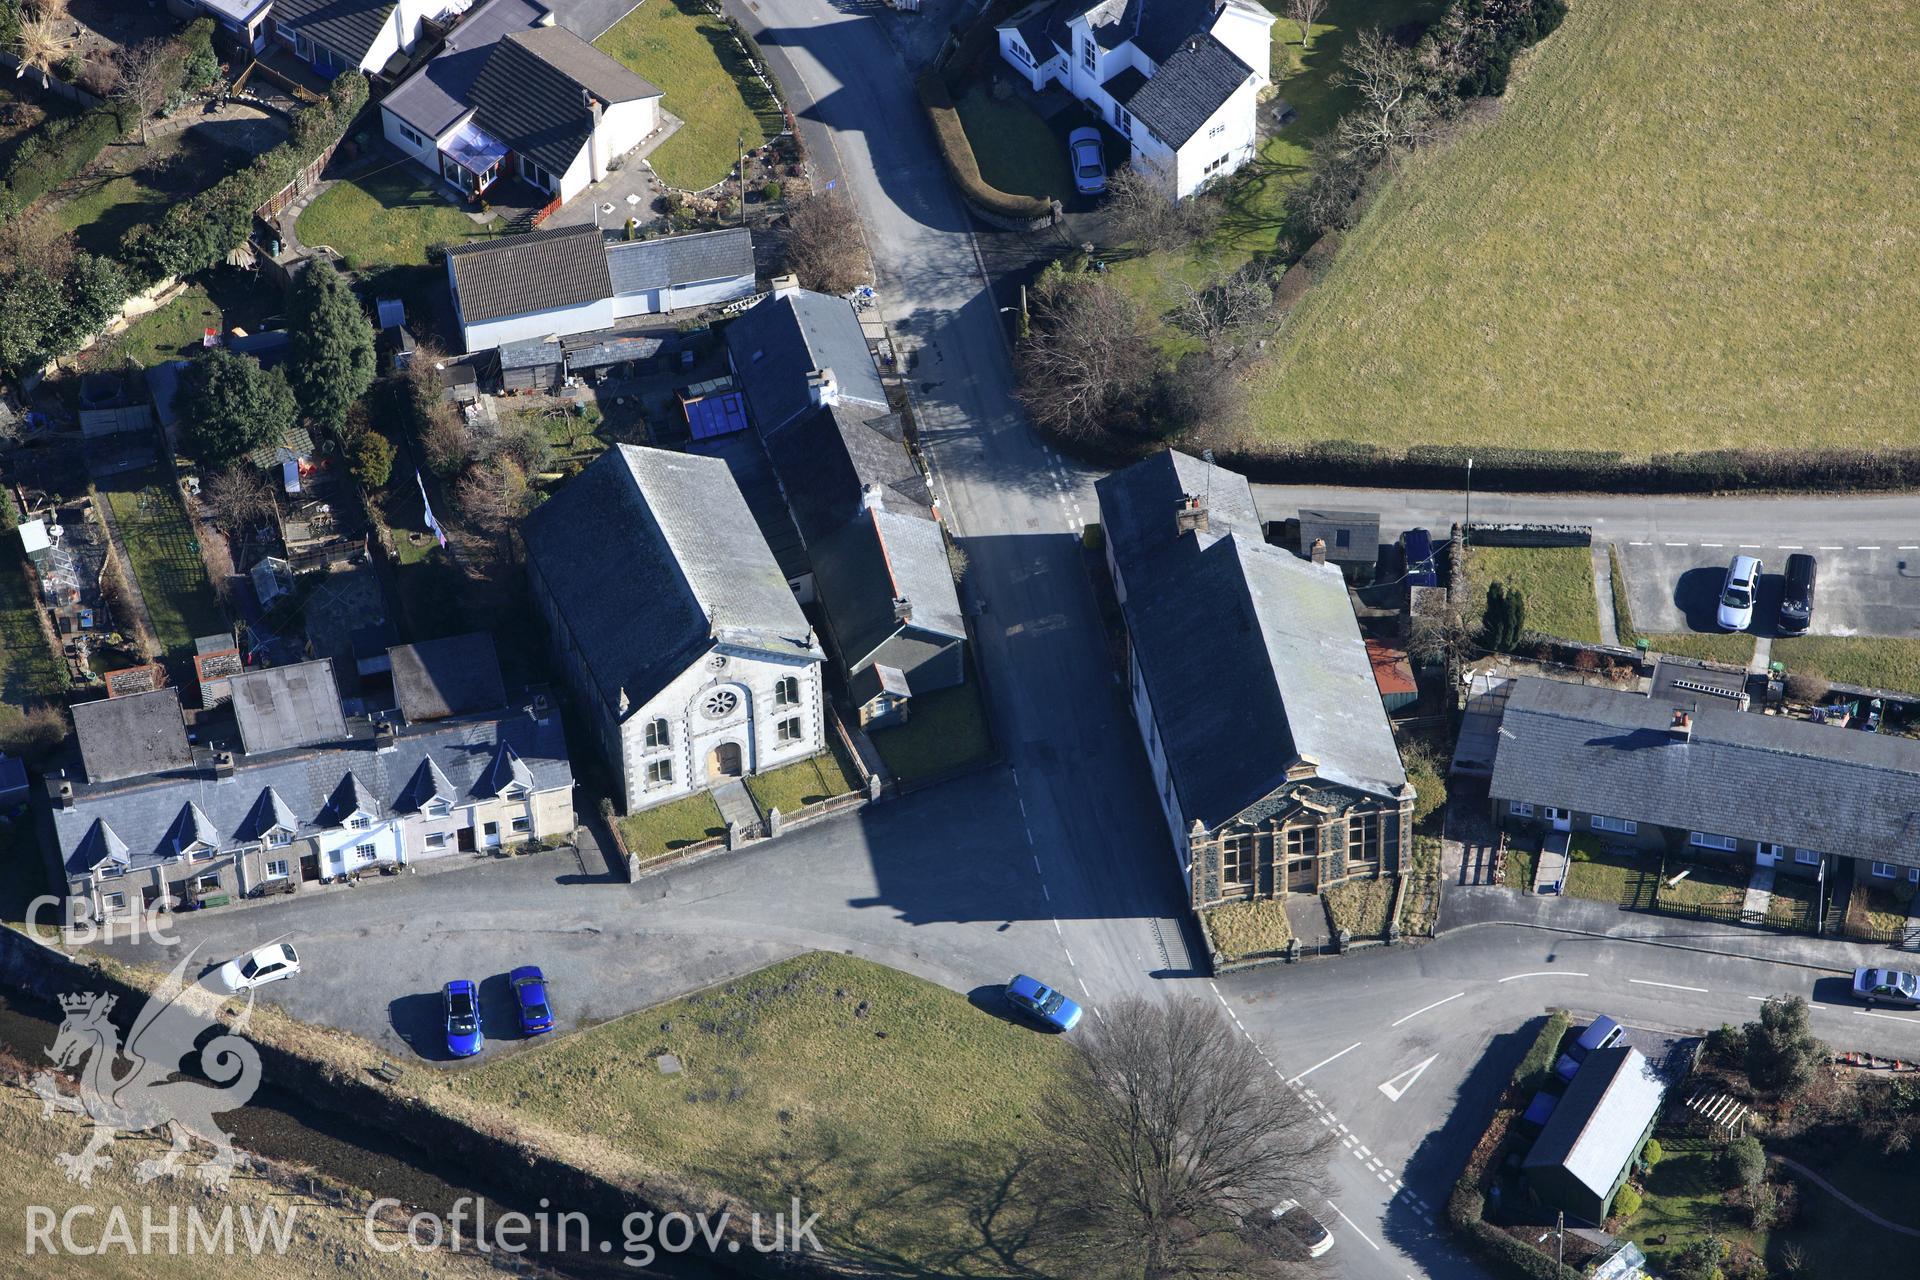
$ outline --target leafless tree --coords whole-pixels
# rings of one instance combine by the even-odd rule
[[[1471,617],[1452,600],[1449,592],[1437,588],[1418,593],[1412,615],[1409,642],[1409,652],[1420,661],[1445,663],[1451,666],[1469,661],[1474,654],[1479,624],[1477,613]]]
[[[1785,682],[1785,694],[1793,701],[1810,705],[1820,702],[1826,698],[1831,690],[1831,684],[1827,677],[1817,670],[1806,669],[1790,672]]]
[[[1262,270],[1251,262],[1230,273],[1217,275],[1197,286],[1184,281],[1179,284],[1179,299],[1173,313],[1173,323],[1204,341],[1208,353],[1217,360],[1228,360],[1266,332],[1273,301],[1273,288]]]
[[[1306,1201],[1322,1176],[1334,1140],[1302,1095],[1280,1083],[1250,1041],[1238,1034],[1218,1009],[1189,997],[1165,1003],[1132,998],[1105,1007],[1105,1018],[1083,1024],[1074,1056],[1040,1103],[1039,1127],[1053,1143],[1047,1175],[1065,1209],[1054,1244],[1071,1274],[1076,1260],[1103,1273],[1163,1278],[1273,1271],[1247,1237],[1268,1221],[1270,1208],[1285,1197]]]
[[[798,277],[803,287],[827,293],[844,294],[873,279],[857,213],[849,201],[837,193],[828,192],[800,201],[788,215],[787,258],[790,271]]]
[[[1306,178],[1292,186],[1285,197],[1288,213],[1308,232],[1315,237],[1351,226],[1373,170],[1372,157],[1351,152],[1335,138],[1322,138],[1315,143]]]
[[[1019,396],[1040,425],[1070,435],[1091,435],[1099,429],[1103,415],[1121,398],[1137,392],[1151,377],[1157,362],[1153,346],[1145,332],[1137,306],[1125,293],[1098,276],[1045,274],[1032,292],[1033,329],[1018,351]]]
[[[271,486],[260,469],[243,460],[208,477],[202,485],[200,500],[213,524],[229,533],[241,533],[258,522],[270,518],[274,511],[274,499]]]
[[[155,39],[125,50],[120,57],[120,82],[115,97],[134,107],[140,118],[143,145],[147,143],[150,119],[158,112],[176,86],[178,71],[167,58],[163,42]]]
[[[480,532],[503,539],[509,536],[526,510],[528,495],[525,472],[509,458],[502,456],[468,470],[456,486],[455,499],[462,518]]]
[[[1362,104],[1337,122],[1335,136],[1341,146],[1350,152],[1374,156],[1397,147],[1412,147],[1427,137],[1437,120],[1433,104],[1424,91],[1425,75],[1415,55],[1375,27],[1361,30],[1343,55],[1343,82],[1353,87]]]
[[[1311,30],[1328,7],[1328,0],[1288,0],[1287,16],[1299,26],[1303,51],[1311,46]]]
[[[1181,242],[1182,232],[1177,206],[1164,187],[1130,164],[1122,164],[1109,176],[1107,191],[1108,223],[1113,239],[1132,244],[1145,251],[1176,247]]]

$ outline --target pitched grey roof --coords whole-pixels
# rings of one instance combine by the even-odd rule
[[[897,414],[875,414],[870,406],[842,404],[813,410],[762,436],[801,536],[809,546],[844,528],[861,510],[866,488],[877,487],[886,509],[931,518],[932,495],[925,478],[905,448],[903,423]]]
[[[450,716],[499,709],[507,700],[493,639],[488,632],[476,632],[429,641],[392,647],[388,651],[397,703],[407,722],[418,723]]]
[[[471,717],[400,730],[390,751],[377,751],[364,725],[352,741],[239,758],[233,777],[218,778],[204,762],[137,779],[78,787],[74,807],[50,810],[60,857],[70,873],[81,874],[117,848],[135,869],[165,862],[173,855],[166,837],[186,804],[198,807],[223,848],[258,839],[262,809],[283,808],[297,838],[326,829],[357,806],[379,815],[410,812],[406,789],[427,759],[445,775],[459,800],[489,771],[504,742],[528,770],[536,792],[572,787],[561,718],[551,714],[544,725],[526,713],[503,717]]]
[[[462,320],[468,324],[591,303],[612,296],[613,288],[601,232],[591,225],[582,224],[497,238],[450,249],[447,254]]]
[[[1254,72],[1218,39],[1209,34],[1186,41],[1161,62],[1157,72],[1122,104],[1162,141],[1177,149],[1198,132]]]
[[[1250,484],[1237,473],[1170,448],[1096,482],[1105,537],[1124,565],[1176,536],[1176,512],[1184,496],[1205,497],[1210,531],[1216,535],[1235,531],[1254,541],[1263,540],[1262,525]]]
[[[1523,677],[1516,680],[1506,704],[1490,788],[1493,796],[1646,823],[1920,867],[1920,743],[1892,736],[1851,732],[1784,717],[1757,715],[1705,698],[1683,704],[1692,712],[1691,737],[1683,739],[1669,729],[1676,704],[1623,691]]]
[[[348,736],[330,659],[321,659],[287,666],[259,669],[232,677],[229,688],[243,744],[249,753],[258,753],[339,740]]]
[[[478,797],[497,796],[516,784],[530,789],[533,785],[532,773],[526,764],[520,760],[510,744],[502,742],[497,748],[487,768],[473,783],[472,794]]]
[[[753,278],[756,270],[751,234],[745,227],[632,242],[614,241],[605,247],[615,295],[723,279]]]
[[[815,547],[812,557],[819,600],[839,647],[840,659],[855,671],[892,636],[909,628],[946,638],[965,639],[965,629],[942,534],[936,523],[911,515],[873,509]],[[907,600],[911,616],[904,622],[895,617],[894,600]]]
[[[859,402],[886,411],[886,394],[852,305],[842,298],[802,290],[785,297],[767,299],[733,320],[726,328],[726,339],[733,366],[756,424],[763,433],[777,429],[812,407],[807,381],[809,372],[830,368],[837,381],[842,403]]]
[[[767,451],[756,434],[750,431],[737,431],[689,443],[689,452],[724,459],[783,575],[791,581],[802,578],[811,568],[805,545]]]
[[[446,41],[443,50],[382,100],[381,106],[431,139],[439,137],[469,110],[468,95],[495,44],[507,33],[536,26],[546,10],[534,0],[486,0],[469,11]]]
[[[144,693],[78,704],[71,708],[83,764],[89,781],[98,782],[126,778],[187,763],[191,758],[178,689],[170,687]]]
[[[579,155],[591,132],[591,116],[582,92],[590,93],[605,105],[662,96],[659,89],[566,28],[553,26],[506,33],[496,44],[467,93],[467,102],[476,110],[475,122],[486,132],[555,174],[564,174]]]
[[[1612,1191],[1615,1177],[1637,1153],[1640,1138],[1661,1106],[1666,1087],[1649,1061],[1637,1050],[1623,1045],[1590,1052],[1522,1163],[1524,1168],[1564,1167],[1576,1180],[1603,1199]]]
[[[396,7],[397,0],[276,0],[273,17],[277,25],[296,29],[334,52],[349,56],[357,63],[364,58]]]
[[[298,818],[277,791],[270,786],[262,790],[252,808],[231,834],[235,838],[245,841],[261,840],[268,832],[278,829],[291,833],[299,828]]]
[[[459,798],[459,794],[436,761],[428,757],[423,759],[395,801],[395,809],[399,812],[416,812],[424,808],[427,803],[436,798],[442,799],[450,804]]]
[[[636,708],[702,654],[717,646],[819,661],[819,646],[807,643],[810,629],[724,460],[622,444],[597,459],[527,518],[524,532],[529,558],[556,603],[606,704],[617,708],[623,692]]]
[[[1310,564],[1261,541],[1244,479],[1216,467],[1213,490],[1219,511],[1210,512],[1208,532],[1174,536],[1174,496],[1205,479],[1205,465],[1178,454],[1148,460],[1098,482],[1102,518],[1128,593],[1122,608],[1183,813],[1214,830],[1285,784],[1288,768],[1304,757],[1314,761],[1317,777],[1367,793],[1392,798],[1406,778],[1344,584],[1335,566]],[[1238,507],[1238,518],[1219,518]]]
[[[195,803],[188,801],[183,805],[162,839],[163,845],[177,851],[186,849],[196,844],[207,847],[215,847],[218,843],[218,835],[209,820]]]
[[[1362,562],[1371,566],[1377,561],[1379,549],[1380,515],[1374,512],[1322,508],[1300,510],[1300,539],[1302,555],[1308,553],[1314,540],[1324,539],[1327,559],[1347,562]],[[1344,529],[1348,536],[1347,545],[1340,545],[1339,535]]]

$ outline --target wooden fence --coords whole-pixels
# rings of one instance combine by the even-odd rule
[[[321,173],[332,157],[339,144],[337,139],[296,175],[294,179],[256,208],[255,215],[264,221],[271,222],[295,200],[313,189]]]

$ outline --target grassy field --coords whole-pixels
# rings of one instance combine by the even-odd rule
[[[600,1148],[771,1210],[796,1193],[823,1212],[816,1230],[826,1247],[888,1264],[887,1274],[1001,1274],[1006,1261],[993,1256],[992,1222],[968,1225],[986,1186],[1008,1170],[1020,1144],[1033,1136],[1030,1111],[1067,1045],[973,1007],[966,998],[872,962],[813,952],[702,994],[627,1017],[452,1077],[450,1089],[579,1138],[589,1150]],[[662,1075],[654,1061],[662,1052],[676,1055],[684,1070]]]
[[[694,0],[653,0],[636,9],[594,42],[597,47],[664,90],[664,109],[681,120],[683,125],[647,158],[658,175],[669,186],[693,190],[704,189],[728,177],[737,162],[741,135],[750,151],[780,133],[784,123],[779,107],[750,71],[726,24]]]
[[[1018,96],[999,102],[984,83],[974,82],[954,102],[985,182],[1002,191],[1045,199],[1069,200],[1075,190],[1062,138]]]
[[[725,835],[726,825],[716,804],[709,793],[703,791],[675,801],[645,809],[620,819],[618,825],[629,852],[645,861],[671,851]]]
[[[1376,938],[1385,934],[1398,881],[1395,877],[1387,876],[1376,879],[1358,880],[1333,886],[1325,891],[1328,911],[1337,928],[1344,929],[1355,939]]]
[[[1920,639],[1905,637],[1850,637],[1806,636],[1776,639],[1772,649],[1772,659],[1784,663],[1789,672],[1817,672],[1829,680],[1868,687],[1920,693]]]
[[[150,468],[120,474],[101,484],[101,492],[112,512],[115,532],[124,547],[146,604],[156,641],[167,655],[190,651],[195,637],[222,632],[227,625],[212,591],[184,508],[169,476]]]
[[[1253,900],[1225,905],[1208,910],[1207,919],[1214,943],[1222,955],[1231,958],[1283,950],[1293,936],[1283,900]]]
[[[875,731],[871,739],[889,770],[902,781],[923,781],[983,760],[994,751],[976,674],[970,663],[964,685],[912,697],[907,725]]]
[[[1920,238],[1910,234],[1908,213],[1920,200],[1920,97],[1904,91],[1903,53],[1920,40],[1920,9],[1894,0],[1808,0],[1792,6],[1622,0],[1572,6],[1564,26],[1521,63],[1498,118],[1413,158],[1346,239],[1334,268],[1293,313],[1260,372],[1246,433],[1251,442],[1325,439],[1619,449],[1628,453],[1779,444],[1875,447],[1914,441],[1908,372],[1920,324],[1920,298],[1902,284],[1920,271]]]
[[[1526,607],[1526,629],[1550,636],[1597,645],[1601,639],[1590,549],[1585,547],[1534,548],[1475,546],[1468,549],[1468,598],[1475,610],[1484,612],[1488,587],[1496,580],[1521,591]]]
[[[857,774],[844,759],[841,749],[835,741],[825,753],[769,772],[747,778],[745,785],[763,812],[777,808],[784,815],[792,815],[808,804],[839,796],[858,789]]]
[[[397,162],[367,175],[334,183],[300,214],[295,230],[301,242],[310,246],[328,246],[340,253],[354,270],[384,264],[425,265],[428,247],[435,244],[454,246],[493,235],[499,227],[480,225],[444,196],[440,185],[412,163]]]

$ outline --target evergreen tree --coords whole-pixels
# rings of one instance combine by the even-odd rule
[[[351,406],[371,387],[376,371],[373,329],[352,290],[330,261],[315,259],[295,284],[291,306],[292,345],[290,379],[301,409],[315,422],[337,432]]]
[[[175,405],[197,459],[211,466],[222,466],[260,446],[280,444],[295,420],[296,404],[286,379],[279,371],[265,372],[253,358],[220,348],[194,361],[182,378]]]

